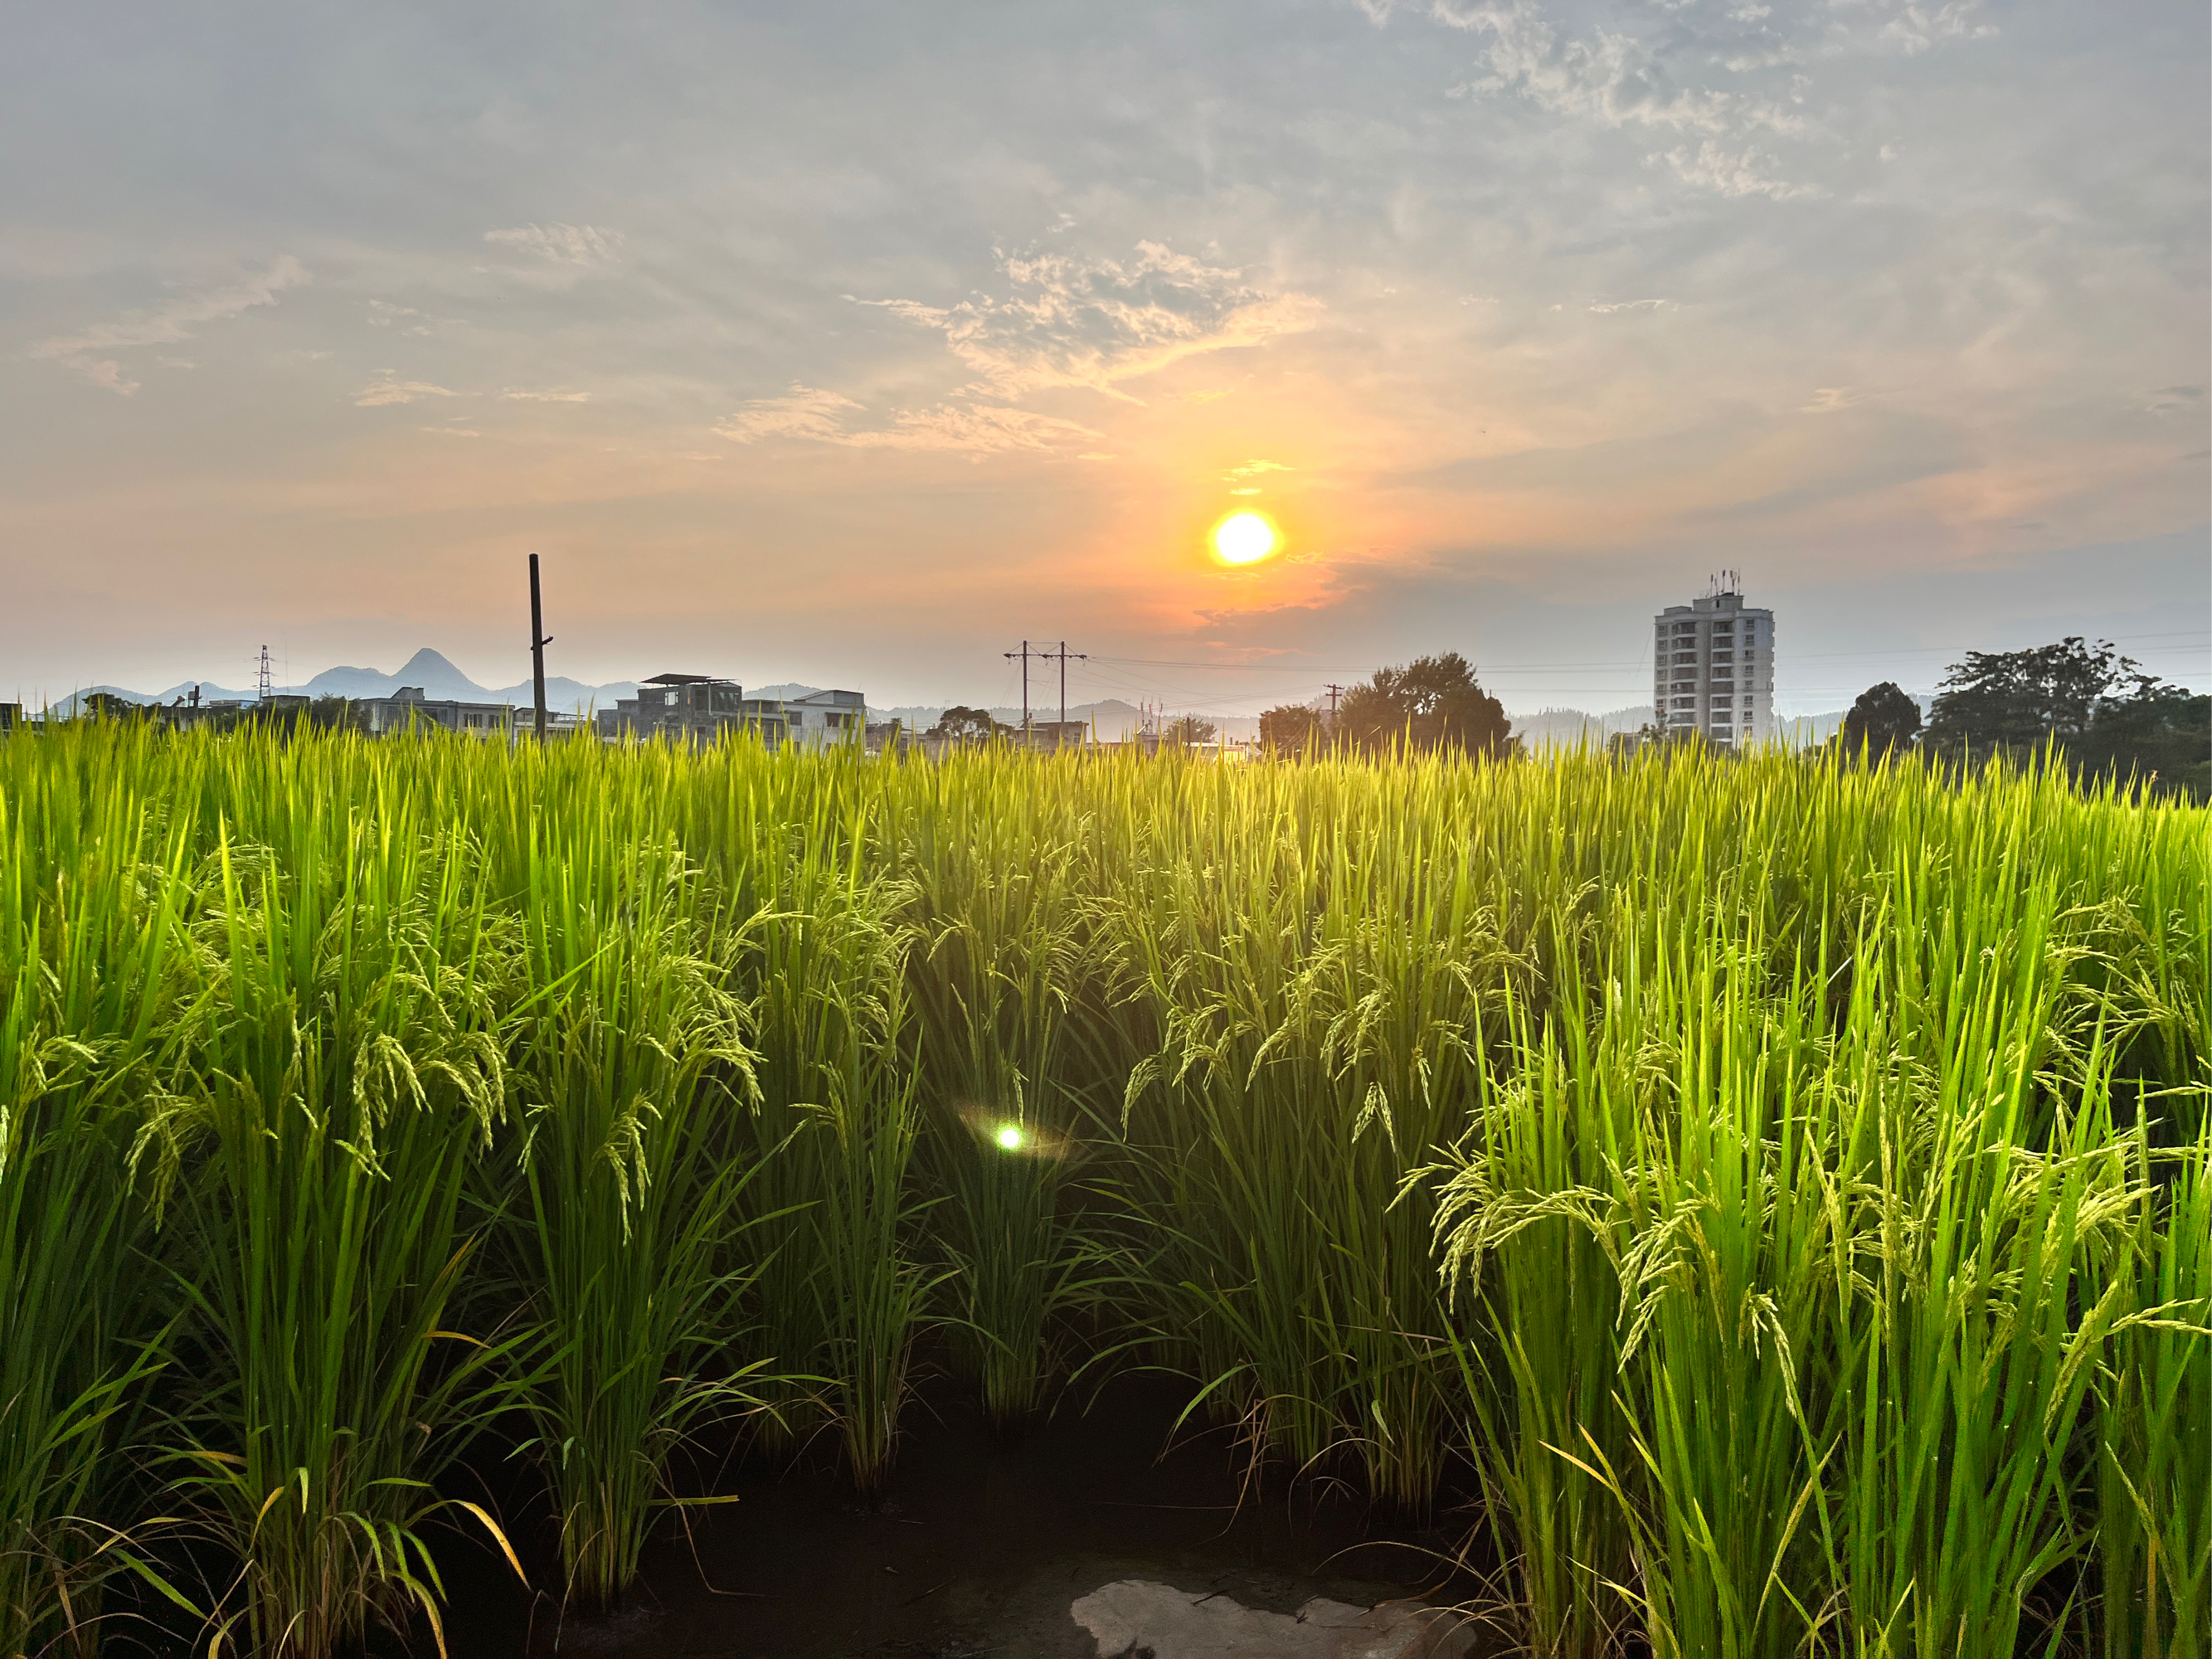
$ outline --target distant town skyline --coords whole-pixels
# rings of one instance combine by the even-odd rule
[[[641,8],[517,16],[467,6],[329,15],[245,7],[211,18],[149,5],[25,14],[0,64],[0,700],[58,699],[89,685],[244,684],[264,641],[286,682],[434,647],[487,687],[527,676],[524,555],[544,556],[550,672],[594,684],[672,669],[865,690],[882,706],[1018,702],[1006,648],[1067,638],[1070,695],[1249,714],[1358,670],[1458,649],[1511,710],[1620,708],[1651,698],[1650,617],[1729,566],[1774,622],[1775,716],[1833,712],[1878,680],[1923,692],[1968,651],[2108,638],[2162,678],[2212,690],[2207,97],[2212,29],[2201,3],[2097,9],[1969,0],[1432,0],[1259,6]],[[1231,566],[1209,550],[1212,528],[1242,510],[1279,527],[1280,551]]]

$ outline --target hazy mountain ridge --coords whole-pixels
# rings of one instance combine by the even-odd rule
[[[275,687],[279,694],[364,699],[390,696],[403,686],[420,686],[428,698],[530,706],[532,689],[528,681],[498,689],[479,685],[436,650],[423,647],[393,673],[354,665],[333,665],[301,684]],[[1530,750],[1572,746],[1585,740],[1598,745],[1616,733],[1636,732],[1656,717],[1651,705],[1636,705],[1601,713],[1554,708],[1511,718],[1511,730]],[[135,704],[173,703],[198,686],[203,702],[252,701],[253,691],[187,680],[153,694],[107,684],[89,686],[51,706],[58,715],[74,714],[82,699],[101,692]],[[547,708],[561,713],[605,708],[637,693],[639,682],[623,679],[593,685],[564,676],[547,677]],[[1068,705],[1067,718],[1085,721],[1098,741],[1123,741],[1143,727],[1144,711],[1118,697]],[[1776,735],[1785,746],[1803,749],[1826,741],[1839,730],[1845,714],[1835,712],[1776,720]],[[920,704],[869,708],[870,721],[898,720],[910,732],[924,732],[933,726],[949,705]],[[1231,741],[1256,738],[1260,723],[1255,716],[1204,715]],[[823,688],[793,681],[746,688],[748,696],[791,701],[812,695]],[[988,711],[1005,725],[1018,726],[1023,713],[1017,706],[997,706]],[[1030,708],[1031,720],[1056,720],[1057,704]],[[1919,694],[1915,696],[1926,714],[1933,695]],[[1176,716],[1172,709],[1159,716],[1163,724]]]
[[[405,686],[420,687],[428,699],[530,705],[533,694],[530,680],[501,688],[487,688],[475,682],[435,649],[420,648],[395,673],[347,665],[324,670],[303,684],[274,686],[276,694],[343,697],[356,701],[387,696]],[[252,690],[225,687],[206,680],[186,680],[153,694],[107,684],[86,687],[51,706],[58,714],[74,714],[81,700],[101,692],[137,704],[170,704],[199,689],[202,702],[254,700]],[[635,696],[638,682],[622,680],[593,685],[563,676],[549,675],[545,683],[548,708],[562,712],[612,707],[617,698]]]

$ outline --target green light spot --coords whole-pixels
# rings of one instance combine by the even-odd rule
[[[1021,1150],[1024,1138],[1020,1128],[1012,1124],[999,1128],[994,1137],[998,1145],[1003,1149],[1012,1152]]]

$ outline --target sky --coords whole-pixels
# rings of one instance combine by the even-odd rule
[[[238,686],[265,642],[284,682],[339,664],[391,669],[426,645],[493,686],[527,675],[526,554],[544,557],[550,671],[592,683],[671,670],[863,689],[873,704],[1017,702],[1021,641],[1067,641],[1069,694],[1244,714],[1417,654],[1458,649],[1514,710],[1648,701],[1650,617],[1729,568],[1777,617],[1777,712],[1832,711],[1884,678],[1923,691],[1966,651],[2106,637],[2168,679],[2212,688],[2207,404],[2212,46],[2203,0],[2099,6],[1971,0],[1287,0],[1275,4],[639,4],[112,5],[18,9],[0,73],[0,698],[204,678]],[[1243,568],[1209,556],[1210,526],[1240,508],[1273,518],[1283,550]]]

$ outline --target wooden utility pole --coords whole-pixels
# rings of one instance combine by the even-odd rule
[[[1056,652],[1041,652],[1039,656],[1045,660],[1058,660],[1060,666],[1060,723],[1063,729],[1062,737],[1064,740],[1064,728],[1066,723],[1066,664],[1072,656],[1074,659],[1087,660],[1087,653],[1070,653],[1066,647],[1066,643],[1063,639]]]
[[[1024,640],[1019,653],[1011,652],[1002,653],[1009,661],[1018,658],[1022,664],[1023,716],[1022,726],[1024,748],[1030,743],[1030,721],[1029,701],[1030,683],[1029,659],[1032,654],[1029,641]]]
[[[536,739],[542,743],[546,734],[547,715],[544,678],[544,647],[551,641],[543,635],[538,555],[533,553],[529,556],[529,580],[533,685],[534,730]]]
[[[1334,732],[1335,727],[1338,696],[1346,688],[1335,683],[1326,683],[1325,687],[1329,695],[1328,720],[1330,732]]]

